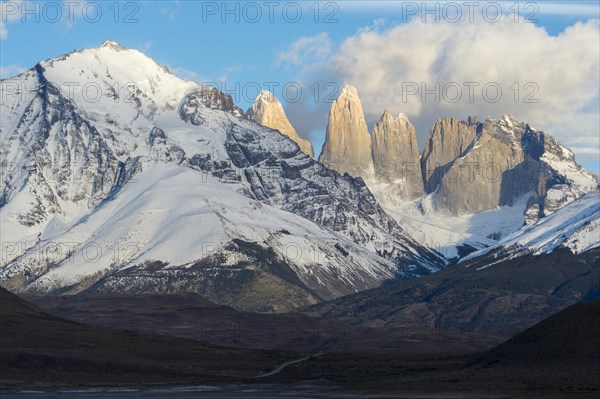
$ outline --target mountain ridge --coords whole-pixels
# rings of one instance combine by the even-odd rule
[[[101,289],[110,292],[118,287],[146,291],[208,290],[206,297],[248,310],[273,310],[305,304],[378,285],[391,278],[404,278],[440,270],[446,263],[441,255],[418,244],[382,209],[362,181],[329,170],[300,151],[296,143],[280,133],[249,120],[227,95],[172,76],[167,69],[137,51],[116,51],[112,45],[68,54],[42,63],[15,78],[2,81],[3,90],[16,83],[35,88],[26,102],[17,96],[2,104],[3,121],[0,125],[3,164],[11,166],[2,183],[1,230],[13,232],[9,242],[3,236],[1,284],[14,290],[59,294]],[[83,87],[90,82],[107,89],[92,103]],[[72,87],[51,83],[75,79],[80,83]],[[228,288],[224,281],[239,281]]]
[[[402,123],[394,121],[387,109],[369,134],[359,123],[334,124],[336,133],[327,136],[323,148],[339,147],[349,155],[366,146],[369,137],[372,147],[371,161],[375,170],[371,170],[369,162],[359,168],[344,166],[341,170],[361,177],[387,211],[417,240],[441,252],[451,261],[456,261],[464,251],[473,251],[497,244],[499,240],[529,224],[533,224],[586,194],[599,190],[597,178],[578,164],[572,152],[549,135],[507,114],[496,119],[489,117],[481,123],[476,117],[470,117],[465,121],[452,117],[438,117],[430,131],[429,138],[420,154],[416,145],[414,129],[407,117],[401,114]],[[330,111],[330,123],[349,113],[341,119],[349,121],[364,119],[358,92],[348,85],[340,96],[343,101],[351,98],[354,105],[337,112],[337,105],[333,104]],[[321,153],[320,159],[336,168],[335,154]],[[449,235],[439,233],[451,227]],[[352,140],[354,136],[366,138]]]
[[[400,169],[386,170],[387,161],[373,163],[373,147],[377,156],[401,166],[419,156],[414,130],[407,117],[384,112],[373,141],[365,123],[357,90],[346,85],[338,105],[331,106],[332,122],[329,137],[338,137],[341,151],[357,144],[344,138],[348,128],[366,143],[348,166],[365,172],[365,178],[339,173],[310,158],[289,136],[254,122],[225,93],[178,78],[139,51],[123,49],[110,42],[103,47],[78,51],[42,62],[17,77],[1,81],[3,92],[15,85],[31,88],[1,104],[0,145],[4,170],[0,206],[2,230],[12,232],[9,242],[3,236],[0,283],[16,291],[52,294],[76,293],[88,290],[168,293],[183,290],[199,291],[209,299],[246,310],[273,311],[308,305],[378,286],[386,281],[421,276],[437,272],[471,252],[493,247],[498,240],[522,227],[527,215],[530,223],[558,211],[598,186],[574,161],[573,153],[548,136],[507,115],[498,120],[460,122],[455,119],[438,119],[440,141],[466,129],[474,134],[447,158],[480,156],[482,140],[520,154],[512,164],[521,165],[525,156],[542,165],[534,183],[538,191],[512,190],[506,206],[513,220],[497,238],[493,229],[480,236],[460,231],[449,255],[426,237],[442,219],[427,227],[426,216],[439,213],[440,189],[407,203],[402,200],[402,189],[412,198],[422,189],[418,183],[411,194]],[[441,185],[470,201],[469,189],[485,194],[476,184],[471,189],[452,184],[447,172],[462,165],[454,159],[443,174]],[[92,101],[84,88],[89,83],[105,89]],[[373,186],[377,176],[385,178],[387,186]],[[436,153],[444,149],[433,143],[429,151]],[[477,223],[490,226],[486,215]],[[416,221],[406,223],[405,213]],[[385,198],[399,201],[385,204]],[[236,281],[229,288],[224,281]]]
[[[314,159],[314,153],[312,143],[308,140],[301,138],[288,120],[282,105],[276,97],[269,91],[262,90],[257,96],[251,107],[247,110],[246,115],[249,119],[253,120],[262,125],[279,131],[290,138],[299,145],[300,149],[307,155]]]
[[[408,325],[442,328],[465,331],[500,331],[504,329],[523,329],[561,310],[567,306],[583,300],[595,300],[600,298],[600,203],[594,191],[558,210],[553,214],[501,241],[498,245],[475,252],[463,258],[459,262],[437,273],[412,280],[396,282],[327,302],[323,302],[304,309],[308,315],[339,319],[361,325],[394,327]]]

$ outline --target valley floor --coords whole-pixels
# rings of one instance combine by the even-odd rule
[[[417,340],[396,340],[396,346],[383,351],[366,350],[354,345],[361,338],[351,335],[344,341],[348,346],[345,351],[315,352],[266,349],[231,348],[179,337],[88,326],[51,315],[0,288],[1,337],[0,354],[0,395],[10,399],[46,398],[117,399],[165,398],[365,398],[526,398],[597,397],[600,390],[600,350],[598,328],[600,301],[573,305],[490,350],[454,344],[450,341],[433,341],[425,345]]]

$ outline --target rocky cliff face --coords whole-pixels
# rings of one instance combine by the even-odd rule
[[[476,119],[470,119],[466,122],[453,118],[445,117],[447,118],[438,118],[431,130],[421,157],[421,167],[423,175],[424,187],[426,193],[430,193],[436,190],[442,179],[456,159],[464,155],[468,150],[477,136],[477,130],[478,124]]]
[[[333,102],[329,114],[329,119],[326,134],[326,139],[318,160],[330,168],[342,173],[347,173],[355,177],[369,178],[373,176],[373,164],[371,156],[371,140],[365,120],[363,108],[356,89],[350,86],[345,86],[337,100]]]
[[[528,204],[525,214],[529,223],[552,212],[597,187],[597,182],[594,176],[582,168],[575,162],[572,152],[561,145],[551,137],[508,115],[498,119],[487,119],[483,124],[471,119],[467,123],[454,120],[438,120],[433,129],[422,158],[426,191],[432,193],[434,208],[455,215],[472,214],[506,205],[510,206],[527,196]]]
[[[460,156],[451,163],[449,168],[443,170],[443,175],[434,195],[434,205],[439,210],[449,211],[453,215],[471,214],[494,208],[501,205],[510,205],[522,195],[534,190],[535,181],[528,179],[517,181],[509,173],[526,161],[526,155],[520,148],[513,146],[511,141],[501,139],[486,128],[483,128],[477,138],[472,144],[466,154]]]
[[[391,278],[406,278],[439,270],[446,265],[440,255],[416,243],[380,206],[362,180],[338,174],[302,153],[296,144],[286,136],[245,118],[228,95],[178,78],[140,52],[110,45],[81,51],[40,63],[37,67],[14,78],[0,81],[0,90],[26,86],[27,96],[10,95],[0,105],[0,163],[4,171],[0,185],[0,231],[11,233],[0,235],[0,284],[13,290],[41,294],[76,294],[84,291],[154,293],[202,291],[216,300],[248,310],[281,310],[374,287]],[[130,92],[106,90],[98,101],[91,103],[79,89],[71,93],[59,83],[73,78],[76,69],[79,88],[92,81],[101,87],[120,88],[127,82],[137,82]]]
[[[385,190],[390,197],[408,201],[421,197],[423,193],[423,183],[420,162],[420,157],[415,130],[405,114],[401,114],[396,118],[386,109],[382,116],[374,127],[371,135],[372,147],[372,156],[376,181],[387,186]]]
[[[405,114],[401,114],[395,119],[387,109],[369,135],[363,110],[356,88],[346,85],[339,97],[331,106],[325,142],[319,160],[331,169],[357,177],[362,177],[380,201],[388,205],[404,201],[411,201],[423,195],[423,186],[421,168],[415,130]]]
[[[278,131],[290,138],[300,147],[301,151],[313,158],[314,158],[314,153],[311,141],[301,138],[298,134],[287,118],[282,105],[276,97],[268,91],[263,90],[256,98],[251,108],[249,108],[246,114],[248,118],[262,125]]]
[[[231,97],[214,87],[205,87],[203,86],[195,89],[186,96],[186,101],[185,105],[193,107],[199,104],[211,109],[224,111],[230,113],[239,118],[246,117],[242,109],[235,105]],[[193,120],[187,119],[187,114],[180,109],[180,113],[183,120],[187,122],[191,122],[197,125],[205,122],[201,120]]]

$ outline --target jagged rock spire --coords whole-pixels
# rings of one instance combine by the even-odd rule
[[[390,184],[393,192],[387,193],[402,200],[412,200],[419,197],[423,194],[423,184],[420,163],[420,156],[414,127],[403,112],[395,119],[387,108],[380,119],[375,125],[371,134],[372,148],[372,155],[376,180]]]
[[[333,102],[329,114],[329,120],[326,133],[326,139],[318,160],[327,166],[341,173],[348,173],[353,176],[370,177],[373,173],[373,165],[371,155],[371,140],[365,120],[363,109],[356,88],[346,85],[337,100]]]
[[[256,98],[252,106],[246,113],[248,118],[264,126],[277,130],[297,143],[301,150],[312,158],[314,158],[314,153],[311,142],[299,136],[294,128],[289,121],[285,113],[282,105],[276,97],[269,91],[263,90]]]

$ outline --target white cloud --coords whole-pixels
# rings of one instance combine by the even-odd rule
[[[600,75],[600,25],[598,20],[575,23],[556,36],[549,35],[543,27],[506,20],[498,23],[425,23],[415,21],[383,31],[377,28],[363,29],[345,40],[331,59],[331,63],[322,74],[339,76],[341,81],[357,86],[369,121],[377,120],[386,107],[395,112],[404,112],[416,123],[421,144],[437,116],[498,116],[509,113],[553,135],[565,143],[598,150],[598,118]],[[423,83],[428,90],[434,88],[437,81],[440,85],[440,93],[445,84],[458,84],[462,89],[462,97],[457,102],[447,101],[453,93],[437,102],[433,95],[426,96],[424,102],[420,94]],[[497,103],[486,101],[481,90],[486,83],[497,84],[502,90],[502,95]],[[403,97],[403,93],[413,81],[419,86],[419,94]],[[469,101],[467,82],[478,82],[473,102]],[[531,93],[536,87],[540,90],[533,97],[538,103],[524,103],[525,95]],[[516,81],[520,90],[517,102],[513,97]]]
[[[11,77],[15,76],[25,71],[27,69],[26,68],[19,65],[11,65],[4,67],[5,66],[0,66],[0,79],[10,78]]]
[[[297,65],[315,62],[322,60],[331,54],[333,43],[327,32],[322,32],[312,36],[305,36],[301,37],[288,46],[288,48],[278,53],[277,57],[278,61],[278,65],[283,64]]]

